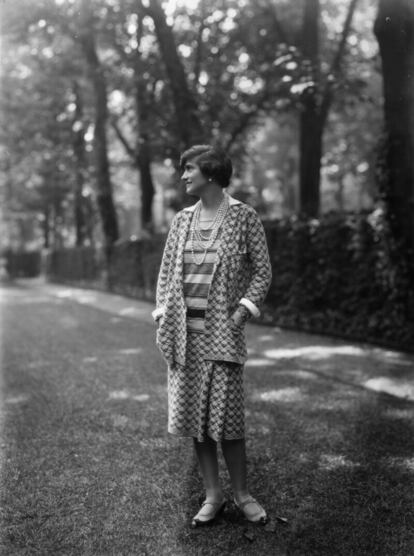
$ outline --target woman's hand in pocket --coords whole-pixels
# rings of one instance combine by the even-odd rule
[[[239,327],[243,327],[246,323],[248,319],[250,314],[248,309],[244,306],[240,305],[236,310],[231,317],[231,319],[235,325]]]
[[[155,320],[155,324],[158,330],[158,327],[159,329],[161,323],[163,319],[163,316],[162,315],[160,316]]]

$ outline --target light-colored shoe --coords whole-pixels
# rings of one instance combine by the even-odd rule
[[[212,523],[216,518],[224,509],[226,502],[225,500],[218,502],[214,502],[204,501],[201,505],[200,510],[192,520],[191,526],[194,528]],[[203,507],[205,510],[208,506],[209,511],[203,511]]]
[[[251,496],[250,496],[243,501],[244,502],[239,503],[234,499],[235,505],[241,510],[245,517],[249,522],[260,524],[267,524],[268,518],[266,512],[262,506]],[[247,505],[253,505],[257,507],[253,510],[247,511]]]

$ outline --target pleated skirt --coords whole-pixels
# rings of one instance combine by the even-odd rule
[[[187,338],[186,366],[169,366],[168,371],[168,429],[169,433],[180,436],[197,438],[200,442],[205,441],[208,437],[216,441],[238,439],[244,438],[244,406],[243,365],[220,361],[207,361],[200,357],[203,335],[189,332]]]

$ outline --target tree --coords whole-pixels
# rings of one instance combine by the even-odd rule
[[[343,60],[347,38],[349,34],[352,20],[358,0],[351,0],[349,6],[338,47],[330,66],[329,71],[323,80],[319,55],[319,39],[320,9],[319,0],[305,0],[304,5],[304,11],[302,33],[302,53],[309,63],[308,81],[304,83],[301,99],[300,126],[300,167],[299,174],[300,186],[300,211],[304,214],[311,217],[318,217],[320,205],[320,181],[321,161],[323,150],[323,136],[330,108],[332,103],[335,83],[338,78]]]
[[[3,44],[8,46],[4,50],[2,62],[3,75],[2,81],[0,141],[5,147],[3,152],[4,164],[8,169],[7,181],[8,185],[7,208],[11,220],[25,218],[43,223],[43,244],[47,246],[60,244],[66,234],[64,228],[66,204],[74,188],[74,166],[71,144],[73,135],[71,123],[68,119],[61,118],[66,106],[66,80],[58,70],[68,70],[67,61],[51,59],[49,42],[40,39],[36,32],[40,27],[20,18],[19,25],[14,26],[12,18],[8,20],[8,28],[3,30]],[[30,42],[26,36],[25,25],[32,25]],[[73,218],[68,222],[73,226]]]
[[[75,80],[73,84],[73,92],[75,109],[73,113],[73,121],[72,125],[73,135],[73,150],[76,160],[75,180],[74,203],[75,230],[76,236],[76,246],[83,246],[88,235],[89,242],[92,239],[88,230],[85,198],[84,194],[85,176],[87,162],[86,161],[87,156],[85,145],[84,111],[81,91],[78,82]]]
[[[21,0],[18,6],[8,4],[3,25],[3,36],[13,48],[8,49],[9,67],[14,68],[16,92],[23,96],[24,102],[19,106],[10,94],[9,106],[18,112],[18,120],[24,127],[27,153],[15,146],[12,152],[26,168],[24,160],[31,156],[31,173],[37,177],[36,188],[39,197],[44,197],[44,213],[42,217],[44,224],[46,243],[49,243],[50,218],[55,220],[55,233],[67,239],[73,237],[73,232],[59,227],[74,226],[76,233],[76,243],[80,244],[87,237],[91,241],[91,200],[82,194],[84,182],[90,177],[90,161],[85,151],[84,138],[88,120],[95,114],[95,123],[96,187],[98,203],[102,220],[106,244],[110,245],[118,237],[116,215],[112,198],[106,142],[106,96],[104,76],[100,73],[99,60],[94,49],[94,37],[89,35],[90,14],[87,5],[81,13],[81,18],[77,18],[79,3],[72,2],[62,6],[50,0],[41,0],[34,6]],[[62,200],[62,206],[56,219],[57,209],[54,200],[50,207],[50,198],[58,199],[56,187],[71,186]],[[34,108],[34,99],[41,105],[53,104],[53,109],[38,109]],[[89,69],[92,87],[84,77],[85,67]],[[43,168],[48,160],[53,160],[53,177],[49,167]],[[8,139],[21,132],[21,127],[15,127]],[[42,185],[43,180],[53,178],[53,182]],[[33,153],[40,154],[33,162]],[[89,61],[87,67],[84,57]],[[68,211],[73,215],[68,218]]]
[[[204,142],[206,135],[199,117],[196,100],[189,87],[184,68],[178,54],[176,45],[171,27],[167,24],[164,12],[159,1],[160,0],[153,0],[144,8],[142,1],[139,2],[141,6],[146,12],[153,19],[155,30],[169,82],[176,112],[176,126],[181,145],[181,149],[187,147],[191,144]]]
[[[128,122],[121,122],[121,118],[113,113],[111,117],[111,123],[116,135],[124,147],[134,166],[138,169],[140,177],[141,203],[141,221],[144,229],[151,231],[152,227],[152,203],[155,192],[151,169],[153,138],[151,131],[155,126],[156,118],[156,113],[153,108],[156,103],[153,92],[155,87],[150,86],[151,78],[148,69],[148,52],[143,52],[141,44],[145,34],[145,29],[143,20],[144,14],[135,0],[131,5],[123,3],[116,11],[110,11],[111,24],[101,36],[101,40],[118,54],[123,67],[132,70],[133,78],[125,79],[123,70],[114,79],[118,84],[122,83],[124,89],[133,99],[135,121],[134,130],[134,141],[129,140],[124,129],[129,127]],[[126,110],[122,110],[121,114],[125,114]]]
[[[409,0],[379,0],[377,16],[375,22],[374,31],[378,41],[381,55],[383,76],[385,130],[386,134],[385,165],[387,172],[385,181],[384,196],[389,209],[392,229],[396,237],[412,255],[414,247],[414,4]]]
[[[319,0],[307,0],[302,3],[303,23],[301,29],[292,24],[299,12],[297,6],[287,6],[274,2],[262,1],[246,2],[242,14],[237,2],[223,0],[219,2],[203,2],[197,14],[175,12],[176,18],[180,17],[180,26],[173,30],[165,24],[165,19],[158,1],[149,3],[148,13],[153,17],[162,56],[169,73],[171,86],[182,82],[180,77],[173,80],[180,66],[185,67],[188,85],[178,88],[188,92],[191,88],[193,101],[186,101],[190,114],[193,106],[198,106],[205,137],[216,139],[218,129],[223,147],[242,154],[247,132],[259,121],[261,113],[273,114],[294,108],[298,110],[300,133],[299,182],[300,212],[309,216],[318,216],[320,207],[320,177],[323,152],[323,142],[328,118],[336,94],[345,81],[343,69],[347,45],[358,0],[350,0],[347,6],[342,31],[333,49],[333,39],[325,37],[326,44],[321,44],[322,15]],[[182,53],[191,48],[191,53],[182,58],[178,57],[176,44]],[[325,3],[323,14],[337,8]],[[183,22],[186,18],[192,22],[188,27]],[[213,35],[216,46],[212,47],[210,42]],[[179,103],[175,109],[179,114]]]
[[[86,60],[95,95],[95,127],[94,131],[97,187],[97,200],[103,227],[106,247],[109,248],[119,237],[117,218],[113,198],[108,156],[107,137],[108,107],[107,92],[104,72],[97,53],[95,41],[93,13],[87,0],[81,0],[80,7],[80,20],[79,41]]]
[[[30,105],[30,87],[40,88],[42,83],[60,83],[59,91],[50,86],[44,99],[54,96],[59,105],[47,129],[41,125],[36,136],[37,115],[31,113],[30,140],[38,137],[38,152],[53,153],[56,167],[67,170],[54,182],[70,184],[72,191],[61,200],[67,211],[76,216],[73,223],[78,232],[78,243],[82,242],[82,192],[93,167],[91,160],[95,156],[96,188],[102,221],[108,217],[102,202],[109,198],[111,218],[107,219],[108,245],[116,236],[110,223],[115,214],[109,170],[110,162],[115,176],[122,176],[117,184],[117,200],[122,203],[123,179],[129,184],[135,179],[135,169],[139,171],[142,200],[142,223],[150,228],[154,186],[151,172],[158,171],[165,161],[164,171],[177,163],[179,152],[193,142],[206,141],[220,144],[231,153],[240,177],[243,161],[248,159],[249,140],[268,118],[277,118],[286,122],[275,136],[276,143],[290,142],[278,151],[273,163],[279,172],[284,151],[292,153],[289,180],[280,179],[279,187],[284,190],[296,184],[296,152],[293,145],[298,132],[284,132],[298,118],[302,124],[302,212],[316,215],[319,207],[319,176],[321,164],[330,163],[332,177],[343,175],[343,144],[348,142],[341,134],[348,133],[351,141],[350,126],[344,125],[342,104],[350,95],[346,87],[350,86],[356,104],[364,85],[350,79],[357,74],[360,82],[371,79],[358,72],[359,30],[349,29],[357,0],[325,0],[321,5],[315,0],[290,3],[278,0],[243,0],[242,10],[239,0],[204,0],[198,3],[172,3],[143,0],[72,0],[68,1],[38,0],[35,6],[25,0],[19,0],[19,6],[28,5],[21,18],[11,3],[6,3],[23,31],[9,43],[17,46],[25,43],[35,54],[29,62],[31,75],[18,82],[17,89],[26,82],[25,97]],[[65,143],[57,153],[48,137],[53,129]],[[362,112],[348,103],[346,118],[354,123]],[[346,21],[343,29],[333,31],[329,21]],[[43,172],[40,155],[36,160],[40,176],[50,175]],[[332,136],[341,146],[335,151],[330,143]],[[337,130],[333,133],[327,117],[328,111]],[[91,132],[95,130],[95,148],[91,151]],[[297,198],[294,193],[289,204],[290,211]],[[352,52],[352,58],[343,57],[346,49]],[[359,165],[357,153],[350,164]],[[265,187],[272,187],[271,175]],[[257,165],[263,164],[258,152]],[[42,60],[42,64],[35,67],[36,60]],[[287,112],[287,119],[277,117]],[[306,25],[300,20],[304,12]],[[268,179],[263,171],[263,183]],[[13,154],[20,156],[17,147]]]

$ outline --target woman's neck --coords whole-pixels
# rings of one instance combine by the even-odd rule
[[[203,212],[212,212],[218,209],[223,200],[225,194],[223,190],[219,185],[215,187],[211,187],[200,196],[201,205]]]

